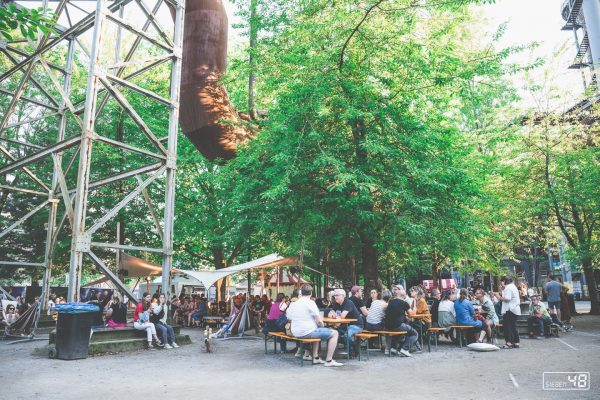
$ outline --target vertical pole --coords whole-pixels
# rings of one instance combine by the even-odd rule
[[[277,295],[280,291],[280,267],[278,267],[276,268],[277,278]]]
[[[69,276],[68,300],[72,302],[78,299],[84,252],[88,252],[92,238],[85,234],[85,225],[88,189],[92,147],[94,132],[95,115],[99,80],[99,71],[98,67],[100,55],[100,49],[102,42],[102,32],[106,14],[106,0],[97,0],[92,46],[86,96],[81,143],[75,201],[73,224]]]
[[[116,229],[116,243],[118,244],[122,244],[121,241],[121,222],[117,222]],[[121,254],[121,249],[117,249],[116,254],[115,262],[117,270],[120,270]]]
[[[58,152],[54,157],[54,161],[53,176],[51,190],[49,194],[50,202],[50,211],[48,221],[44,263],[46,268],[44,273],[42,293],[42,302],[41,306],[44,311],[48,304],[53,252],[53,245],[52,240],[55,230],[58,200],[54,191],[58,184],[59,176],[59,169],[62,159],[62,152]],[[67,55],[66,69],[66,73],[64,78],[63,89],[67,97],[70,93],[72,68],[74,49],[74,40],[69,40]],[[67,116],[65,110],[66,103],[63,98],[61,104],[59,125],[57,143],[64,139],[67,121]]]
[[[172,266],[173,248],[173,230],[175,198],[175,177],[179,108],[179,98],[181,74],[183,33],[184,25],[184,0],[178,0],[176,8],[174,25],[174,54],[171,73],[171,90],[170,95],[171,105],[169,117],[168,146],[166,177],[166,189],[164,219],[163,250],[162,290],[166,298],[170,299],[170,274]]]

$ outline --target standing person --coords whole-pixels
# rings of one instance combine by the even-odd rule
[[[269,313],[272,305],[272,302],[266,294],[263,294],[262,298],[263,308],[263,319],[265,319],[267,314]]]
[[[391,292],[385,289],[382,293],[382,299],[380,300],[376,299],[372,301],[366,320],[365,326],[365,330],[370,331],[380,331],[385,330],[385,324],[384,324],[388,303],[391,297]]]
[[[508,349],[515,348],[519,348],[520,344],[520,339],[516,324],[517,317],[521,315],[519,293],[517,288],[513,282],[512,278],[506,276],[500,279],[501,292],[495,293],[495,297],[502,302],[501,312],[503,316],[503,330],[506,344],[502,347]]]
[[[56,296],[53,292],[49,297],[48,303],[47,306],[47,315],[51,315],[54,310],[54,308],[56,304]]]
[[[364,303],[363,298],[363,289],[359,286],[356,285],[351,288],[351,297],[348,299],[353,302],[356,307],[361,313],[365,318],[368,314],[368,312],[367,308]]]
[[[127,317],[127,308],[126,304],[122,302],[118,294],[115,292],[113,295],[111,302],[106,314],[107,320],[106,326],[113,328],[123,327],[127,327],[126,315]]]
[[[323,321],[319,314],[319,311],[314,301],[310,300],[312,293],[312,286],[308,284],[302,284],[300,291],[301,296],[296,301],[292,301],[289,306],[286,312],[287,316],[291,321],[291,332],[295,337],[304,338],[317,338],[327,342],[327,353],[325,361],[320,358],[318,353],[319,343],[313,343],[312,349],[313,351],[314,364],[322,364],[326,367],[338,367],[344,365],[333,360],[333,356],[338,343],[338,333],[336,330],[324,327]],[[308,356],[309,361],[311,356]]]
[[[162,342],[164,345],[165,349],[170,349],[179,347],[176,342],[175,334],[172,326],[167,324],[167,318],[168,308],[166,303],[166,299],[164,294],[160,294],[157,303],[152,305],[152,312],[151,321],[155,324],[155,328],[161,333]]]
[[[148,349],[153,349],[154,347],[152,343],[153,338],[158,347],[162,347],[163,345],[159,339],[157,335],[155,325],[149,321],[149,312],[151,297],[149,293],[145,292],[142,299],[136,306],[134,313],[134,328],[138,330],[145,330],[147,334]]]
[[[386,330],[395,331],[407,331],[407,336],[399,353],[403,356],[408,357],[412,356],[409,351],[410,347],[418,340],[418,334],[414,328],[408,324],[407,317],[407,313],[409,310],[409,305],[402,299],[407,297],[404,289],[395,288],[394,297],[389,302],[386,311],[385,324]],[[397,354],[398,338],[397,336],[393,336],[390,341],[389,336],[386,339],[386,344],[392,354]]]
[[[547,295],[548,309],[556,313],[560,321],[561,319],[561,298],[560,296],[562,288],[561,284],[556,280],[556,276],[550,274],[549,280],[544,287],[544,291]]]
[[[370,293],[370,297],[367,300],[365,304],[368,310],[369,309],[374,301],[380,299],[379,292],[375,289],[371,289]]]

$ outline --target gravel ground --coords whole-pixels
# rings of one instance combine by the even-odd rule
[[[78,399],[123,399],[130,395],[137,399],[190,399],[216,396],[223,399],[241,397],[245,399],[306,399],[323,398],[336,399],[386,397],[404,398],[503,399],[600,399],[600,317],[584,315],[574,318],[575,331],[561,335],[560,339],[522,340],[521,349],[478,353],[442,344],[437,352],[415,354],[413,358],[385,357],[380,352],[372,352],[370,361],[347,361],[337,358],[346,365],[337,369],[306,365],[302,368],[292,354],[276,355],[264,353],[264,341],[251,339],[213,340],[214,353],[208,354],[202,350],[200,329],[182,331],[192,337],[193,344],[173,350],[142,351],[93,357],[84,360],[70,361],[47,359],[41,349],[45,342],[32,342],[10,345],[0,342],[0,399]],[[543,371],[585,371],[591,373],[591,389],[587,391],[542,391],[542,375]]]

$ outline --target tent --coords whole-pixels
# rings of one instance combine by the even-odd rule
[[[173,269],[173,272],[187,275],[194,278],[203,284],[205,288],[209,288],[214,285],[217,281],[233,274],[242,272],[253,269],[257,269],[270,268],[284,266],[296,266],[299,262],[298,257],[287,257],[285,258],[275,253],[241,264],[217,270],[203,271],[186,270],[178,269]]]

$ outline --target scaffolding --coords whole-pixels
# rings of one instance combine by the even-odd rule
[[[162,254],[162,290],[169,297],[173,249],[173,231],[176,159],[185,0],[154,0],[152,8],[143,0],[43,0],[43,9],[53,11],[57,25],[49,34],[39,34],[36,41],[21,37],[0,41],[0,180],[0,191],[9,196],[30,196],[32,204],[27,212],[0,226],[0,250],[4,237],[23,229],[23,224],[43,212],[48,214],[45,230],[45,246],[43,261],[0,259],[0,268],[43,267],[42,304],[47,304],[54,252],[60,234],[70,234],[71,240],[68,282],[68,301],[78,301],[84,259],[88,260],[133,301],[138,301],[96,249],[112,249],[116,251],[142,251]],[[133,200],[142,198],[149,210],[150,220],[162,244],[161,248],[96,240],[99,231]],[[118,137],[109,134],[101,135],[95,129],[102,120],[108,103],[114,105],[135,127],[135,134]],[[119,159],[111,160],[111,169],[94,164],[97,144],[110,146],[149,162],[122,171]],[[124,182],[132,188],[98,214],[98,210],[88,207],[92,191]],[[138,78],[169,67],[170,87],[165,95],[141,84]],[[164,107],[164,118],[159,121],[147,121],[131,103],[135,95]],[[42,141],[26,135],[27,128],[41,124],[56,134],[54,139]],[[158,216],[148,192],[150,186],[165,193],[162,218]],[[72,87],[76,66],[87,76],[77,76],[79,82],[88,82],[80,87]],[[20,6],[39,5],[39,1],[18,1]],[[119,171],[109,176],[99,176],[107,170]],[[165,20],[174,22],[164,27]]]

